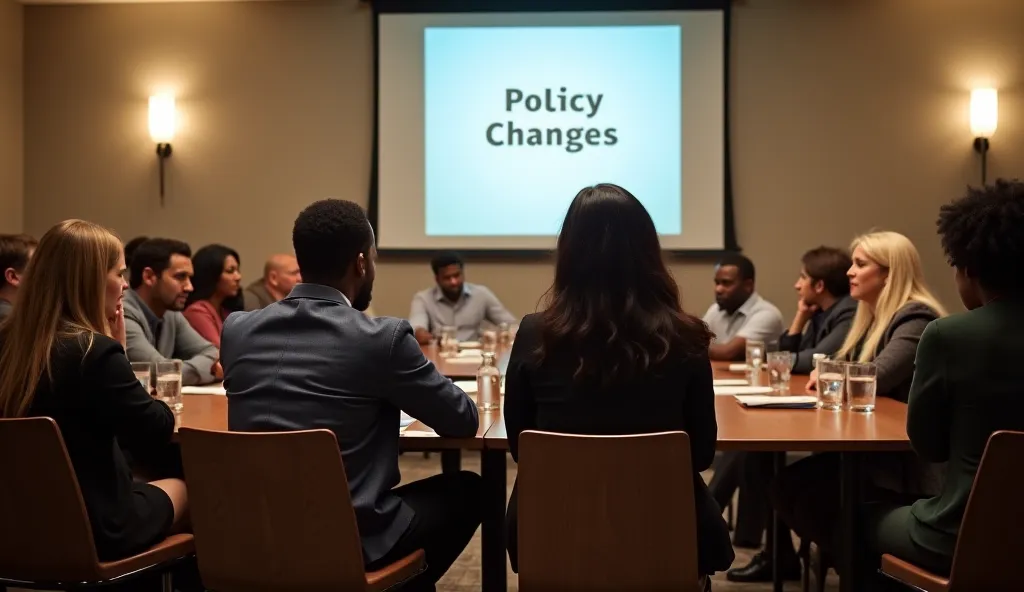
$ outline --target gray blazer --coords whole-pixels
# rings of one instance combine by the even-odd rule
[[[183,360],[182,377],[183,385],[207,384],[215,381],[212,371],[213,364],[218,360],[219,354],[217,348],[198,334],[180,312],[170,311],[166,312],[162,319],[158,319],[133,289],[125,292],[123,303],[127,342],[127,354],[130,362],[156,362],[171,359],[179,359]],[[152,326],[154,322],[160,324],[159,340],[155,338]]]
[[[221,348],[228,402],[228,428],[236,431],[281,431],[325,428],[335,432],[342,453],[366,562],[377,560],[391,550],[413,520],[414,510],[389,491],[400,483],[398,460],[400,409],[425,423],[442,436],[471,437],[477,433],[479,417],[475,403],[426,359],[407,321],[388,317],[370,318],[352,308],[341,291],[323,285],[305,283],[297,285],[288,297],[261,310],[231,313],[224,325]]]

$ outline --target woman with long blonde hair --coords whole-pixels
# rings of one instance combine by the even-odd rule
[[[908,238],[896,232],[882,231],[859,236],[851,243],[852,264],[848,273],[852,297],[859,302],[852,326],[836,358],[876,364],[877,370],[876,394],[906,402],[912,381],[917,347],[922,334],[929,323],[947,314],[926,285],[918,251]],[[835,530],[840,514],[834,493],[840,488],[840,465],[837,453],[815,454],[791,465],[782,471],[771,487],[772,502],[778,512],[801,538],[813,541],[827,554],[834,554]],[[868,485],[864,490],[867,501],[909,502],[922,496],[937,493],[941,477],[935,468],[923,462],[911,453],[880,453],[870,456],[865,468]],[[816,373],[812,373],[811,383],[816,383]]]
[[[52,416],[59,427],[79,481],[100,560],[113,560],[140,553],[183,525],[187,504],[184,482],[177,478],[148,483],[135,483],[121,448],[142,456],[169,444],[174,430],[174,415],[164,403],[154,400],[135,376],[125,354],[125,330],[122,301],[125,288],[123,244],[112,232],[98,225],[80,220],[68,220],[55,225],[41,238],[20,287],[18,304],[8,322],[0,328],[0,417]]]

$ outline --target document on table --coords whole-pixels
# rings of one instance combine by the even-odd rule
[[[747,395],[745,396],[735,396],[737,402],[746,407],[793,409],[812,409],[817,407],[817,398],[813,396],[777,396]]]
[[[226,391],[222,383],[213,384],[204,386],[183,386],[181,390],[183,395],[226,395]]]

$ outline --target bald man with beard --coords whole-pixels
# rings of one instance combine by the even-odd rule
[[[244,305],[246,312],[261,309],[286,297],[296,285],[302,281],[300,270],[296,259],[293,255],[285,254],[277,254],[268,259],[265,265],[263,277],[250,284],[244,291]]]

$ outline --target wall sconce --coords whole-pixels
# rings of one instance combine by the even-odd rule
[[[159,175],[161,206],[164,206],[164,161],[172,155],[172,143],[176,129],[176,119],[175,98],[170,95],[154,95],[149,98],[149,129],[152,140],[157,144],[156,148],[159,164]]]
[[[982,185],[986,184],[986,158],[989,147],[989,139],[996,130],[998,121],[998,95],[996,89],[988,88],[972,90],[970,105],[970,125],[974,140],[973,144],[974,150],[980,154],[981,160],[981,177]]]

